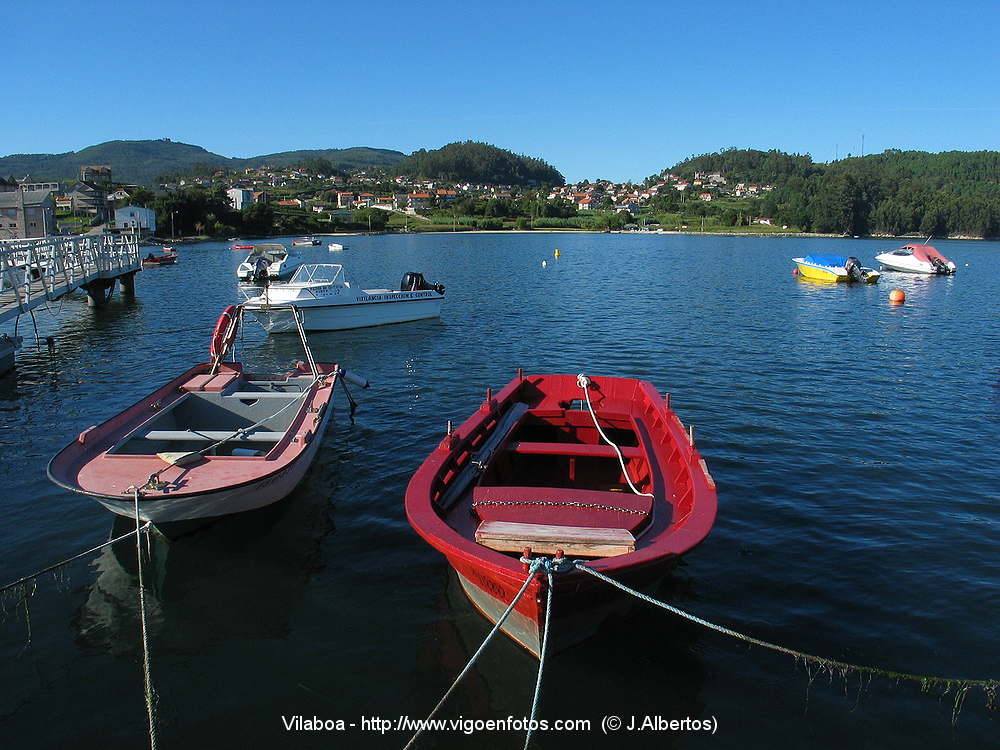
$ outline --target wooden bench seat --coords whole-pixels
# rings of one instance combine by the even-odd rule
[[[232,437],[236,433],[231,430],[150,430],[144,433],[136,433],[133,438],[164,441],[178,441],[211,442]],[[272,431],[258,430],[234,439],[233,442],[263,442],[278,443],[285,435],[284,431]]]
[[[574,443],[511,441],[507,446],[507,450],[520,454],[549,455],[562,455],[576,457],[596,457],[617,458],[613,447],[606,445]],[[620,447],[624,459],[637,459],[643,457],[643,453],[639,447]]]
[[[484,521],[478,527],[475,534],[476,542],[491,549],[506,552],[518,552],[529,546],[533,553],[554,554],[560,550],[565,554],[595,557],[608,557],[626,554],[635,550],[635,539],[630,532],[620,529],[563,526],[495,521]]]

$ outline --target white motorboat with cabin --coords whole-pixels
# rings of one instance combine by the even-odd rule
[[[928,244],[910,243],[892,251],[888,251],[875,256],[875,260],[879,262],[884,270],[889,270],[933,275],[938,274],[953,274],[956,270],[956,264],[942,255],[934,246]]]
[[[243,306],[270,334],[296,331],[294,311],[298,309],[305,331],[330,331],[406,322],[439,317],[445,289],[444,285],[427,283],[421,273],[411,272],[404,274],[399,289],[357,289],[346,279],[342,264],[305,264],[299,267],[288,283],[268,284],[260,295],[248,298]]]
[[[298,253],[290,252],[285,246],[275,243],[266,243],[254,246],[252,251],[238,267],[236,273],[238,279],[241,284],[261,287],[266,283],[285,280],[289,279],[304,260]]]

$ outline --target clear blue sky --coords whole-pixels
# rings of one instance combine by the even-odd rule
[[[546,160],[572,181],[583,179],[641,180],[689,156],[732,146],[810,153],[817,162],[860,153],[893,148],[934,151],[1000,149],[999,2],[979,2],[829,2],[690,2],[518,2],[355,1],[239,2],[104,2],[8,0],[4,8],[4,114],[0,122],[0,154],[69,152],[108,140],[162,138],[194,144],[226,156],[244,157],[287,150],[368,146],[410,152],[459,140],[478,140]]]

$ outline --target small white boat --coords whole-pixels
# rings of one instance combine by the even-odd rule
[[[421,273],[409,272],[404,275],[399,289],[355,289],[346,278],[341,264],[303,264],[295,273],[289,282],[267,285],[259,296],[249,297],[243,306],[270,334],[296,331],[294,311],[298,310],[306,331],[330,331],[406,322],[439,317],[444,294],[444,285],[428,284]]]
[[[328,243],[328,251],[343,251],[346,247],[345,245],[338,243]]]
[[[911,243],[892,251],[885,252],[875,256],[875,260],[879,262],[884,270],[888,270],[926,274],[953,274],[956,270],[956,264],[942,255],[936,248],[929,244]]]
[[[244,261],[238,266],[236,274],[240,283],[262,288],[265,283],[289,279],[303,262],[303,258],[298,253],[291,253],[283,245],[273,243],[256,245]]]

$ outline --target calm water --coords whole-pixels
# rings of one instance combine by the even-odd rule
[[[956,277],[925,279],[888,273],[877,287],[813,284],[792,277],[790,257],[807,252],[843,252],[865,260],[894,243],[868,241],[548,234],[351,237],[345,253],[306,249],[317,260],[344,263],[351,279],[365,286],[395,285],[404,270],[418,270],[449,287],[442,320],[311,336],[317,359],[340,362],[370,377],[354,426],[341,411],[306,482],[286,501],[269,509],[225,520],[172,544],[154,544],[148,603],[162,748],[402,747],[404,734],[284,732],[282,714],[359,722],[362,716],[425,716],[489,629],[458,591],[442,557],[416,536],[405,520],[402,501],[407,479],[439,439],[447,419],[464,420],[489,386],[500,387],[517,372],[561,371],[641,377],[668,391],[684,423],[692,423],[719,488],[719,519],[711,535],[655,593],[688,610],[756,636],[836,659],[928,674],[1000,678],[996,623],[1000,615],[1000,353],[995,296],[1000,286],[1000,243],[936,243],[960,267]],[[639,605],[593,640],[551,659],[545,674],[541,717],[592,720],[591,732],[536,735],[535,747],[888,748],[987,746],[999,736],[1000,714],[986,710],[981,694],[971,693],[954,728],[951,699],[887,680],[813,681],[794,661],[682,623],[668,613]],[[26,346],[15,374],[0,380],[3,519],[0,529],[0,584],[109,538],[114,518],[91,500],[60,490],[45,478],[46,461],[78,432],[127,406],[206,355],[210,329],[223,305],[238,301],[232,273],[242,256],[221,243],[182,247],[180,265],[142,272],[136,296],[97,312],[70,298],[37,314],[41,334],[56,336],[56,352]],[[147,746],[133,548],[126,544],[40,580],[26,612],[9,596],[0,631],[0,743],[5,747],[133,748]],[[537,662],[500,637],[443,711],[444,718],[493,719],[528,714]],[[602,734],[598,722],[610,715],[717,718],[717,736],[663,732]],[[296,340],[249,330],[244,345],[246,362],[282,367],[301,357]],[[521,747],[519,732],[429,737],[423,747]],[[894,286],[908,293],[902,308],[886,304]]]

